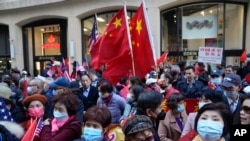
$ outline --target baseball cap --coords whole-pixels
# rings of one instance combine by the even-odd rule
[[[213,70],[211,74],[211,76],[221,76],[222,74],[220,70]]]
[[[232,87],[233,85],[237,85],[241,84],[241,79],[239,75],[235,74],[228,74],[230,75],[226,75],[223,80],[223,83],[222,81],[221,86],[226,87]]]
[[[158,82],[157,81],[157,79],[152,78],[148,78],[146,81],[146,85],[150,85],[150,84]]]
[[[64,87],[65,87],[69,88],[70,86],[69,82],[66,78],[62,77],[57,78],[54,82],[50,83],[49,84],[50,89],[51,88],[55,88],[59,86]]]
[[[11,101],[11,98],[10,98],[12,94],[12,92],[10,88],[2,85],[0,85],[0,97],[2,97],[3,98]]]
[[[20,70],[19,70],[16,68],[12,68],[11,71],[11,73],[19,73],[20,75]]]

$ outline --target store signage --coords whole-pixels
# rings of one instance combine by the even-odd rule
[[[183,54],[183,56],[197,56],[197,52],[195,51],[184,51]]]
[[[44,39],[42,47],[43,49],[54,48],[60,48],[60,44],[58,43],[59,41],[59,35],[55,33],[44,33],[43,35]]]
[[[200,47],[199,50],[198,61],[200,62],[204,62],[216,64],[221,64],[223,52],[223,48],[217,47]]]
[[[42,56],[38,57],[39,62],[40,61],[47,60],[54,60],[55,58],[56,57],[45,56]]]

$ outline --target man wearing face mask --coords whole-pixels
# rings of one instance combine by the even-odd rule
[[[213,84],[208,86],[213,86],[209,88],[216,90],[214,91],[218,91],[222,92],[223,91],[220,85],[222,81],[222,75],[220,71],[218,70],[213,70],[213,72],[211,74],[211,78],[210,83]]]
[[[27,92],[28,90],[28,95],[31,95],[37,93],[45,95],[45,92],[43,91],[44,85],[43,79],[42,81],[40,78],[34,78],[30,80],[28,85]]]
[[[242,86],[241,85],[241,81],[242,83],[240,76],[236,74],[230,74],[226,76],[221,84],[221,85],[223,89],[223,94],[224,92],[223,99],[224,103],[226,103],[229,107],[233,116],[232,123],[235,124],[240,124],[240,111],[242,95],[238,92],[240,91]]]

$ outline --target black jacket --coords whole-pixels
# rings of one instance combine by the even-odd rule
[[[98,97],[99,99],[98,89],[96,87],[90,86],[90,91],[89,89],[88,97],[87,97],[83,95],[84,89],[82,88],[80,88],[80,93],[78,95],[79,99],[83,102],[85,112],[86,110],[87,112],[87,109],[94,105],[96,105],[97,101]]]

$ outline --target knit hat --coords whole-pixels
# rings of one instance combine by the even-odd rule
[[[33,95],[25,97],[25,99],[23,101],[23,106],[27,108],[28,108],[29,104],[33,101],[40,101],[44,106],[46,104],[47,100],[47,99],[44,95],[38,94],[33,94]]]
[[[130,135],[134,133],[140,132],[145,130],[148,129],[153,128],[153,124],[152,122],[147,116],[143,115],[136,115],[131,118],[127,120],[123,127],[123,131],[125,135],[125,136]]]
[[[10,88],[2,85],[0,85],[0,97],[2,97],[3,98],[11,101],[11,98],[10,98],[12,94],[12,92]]]

